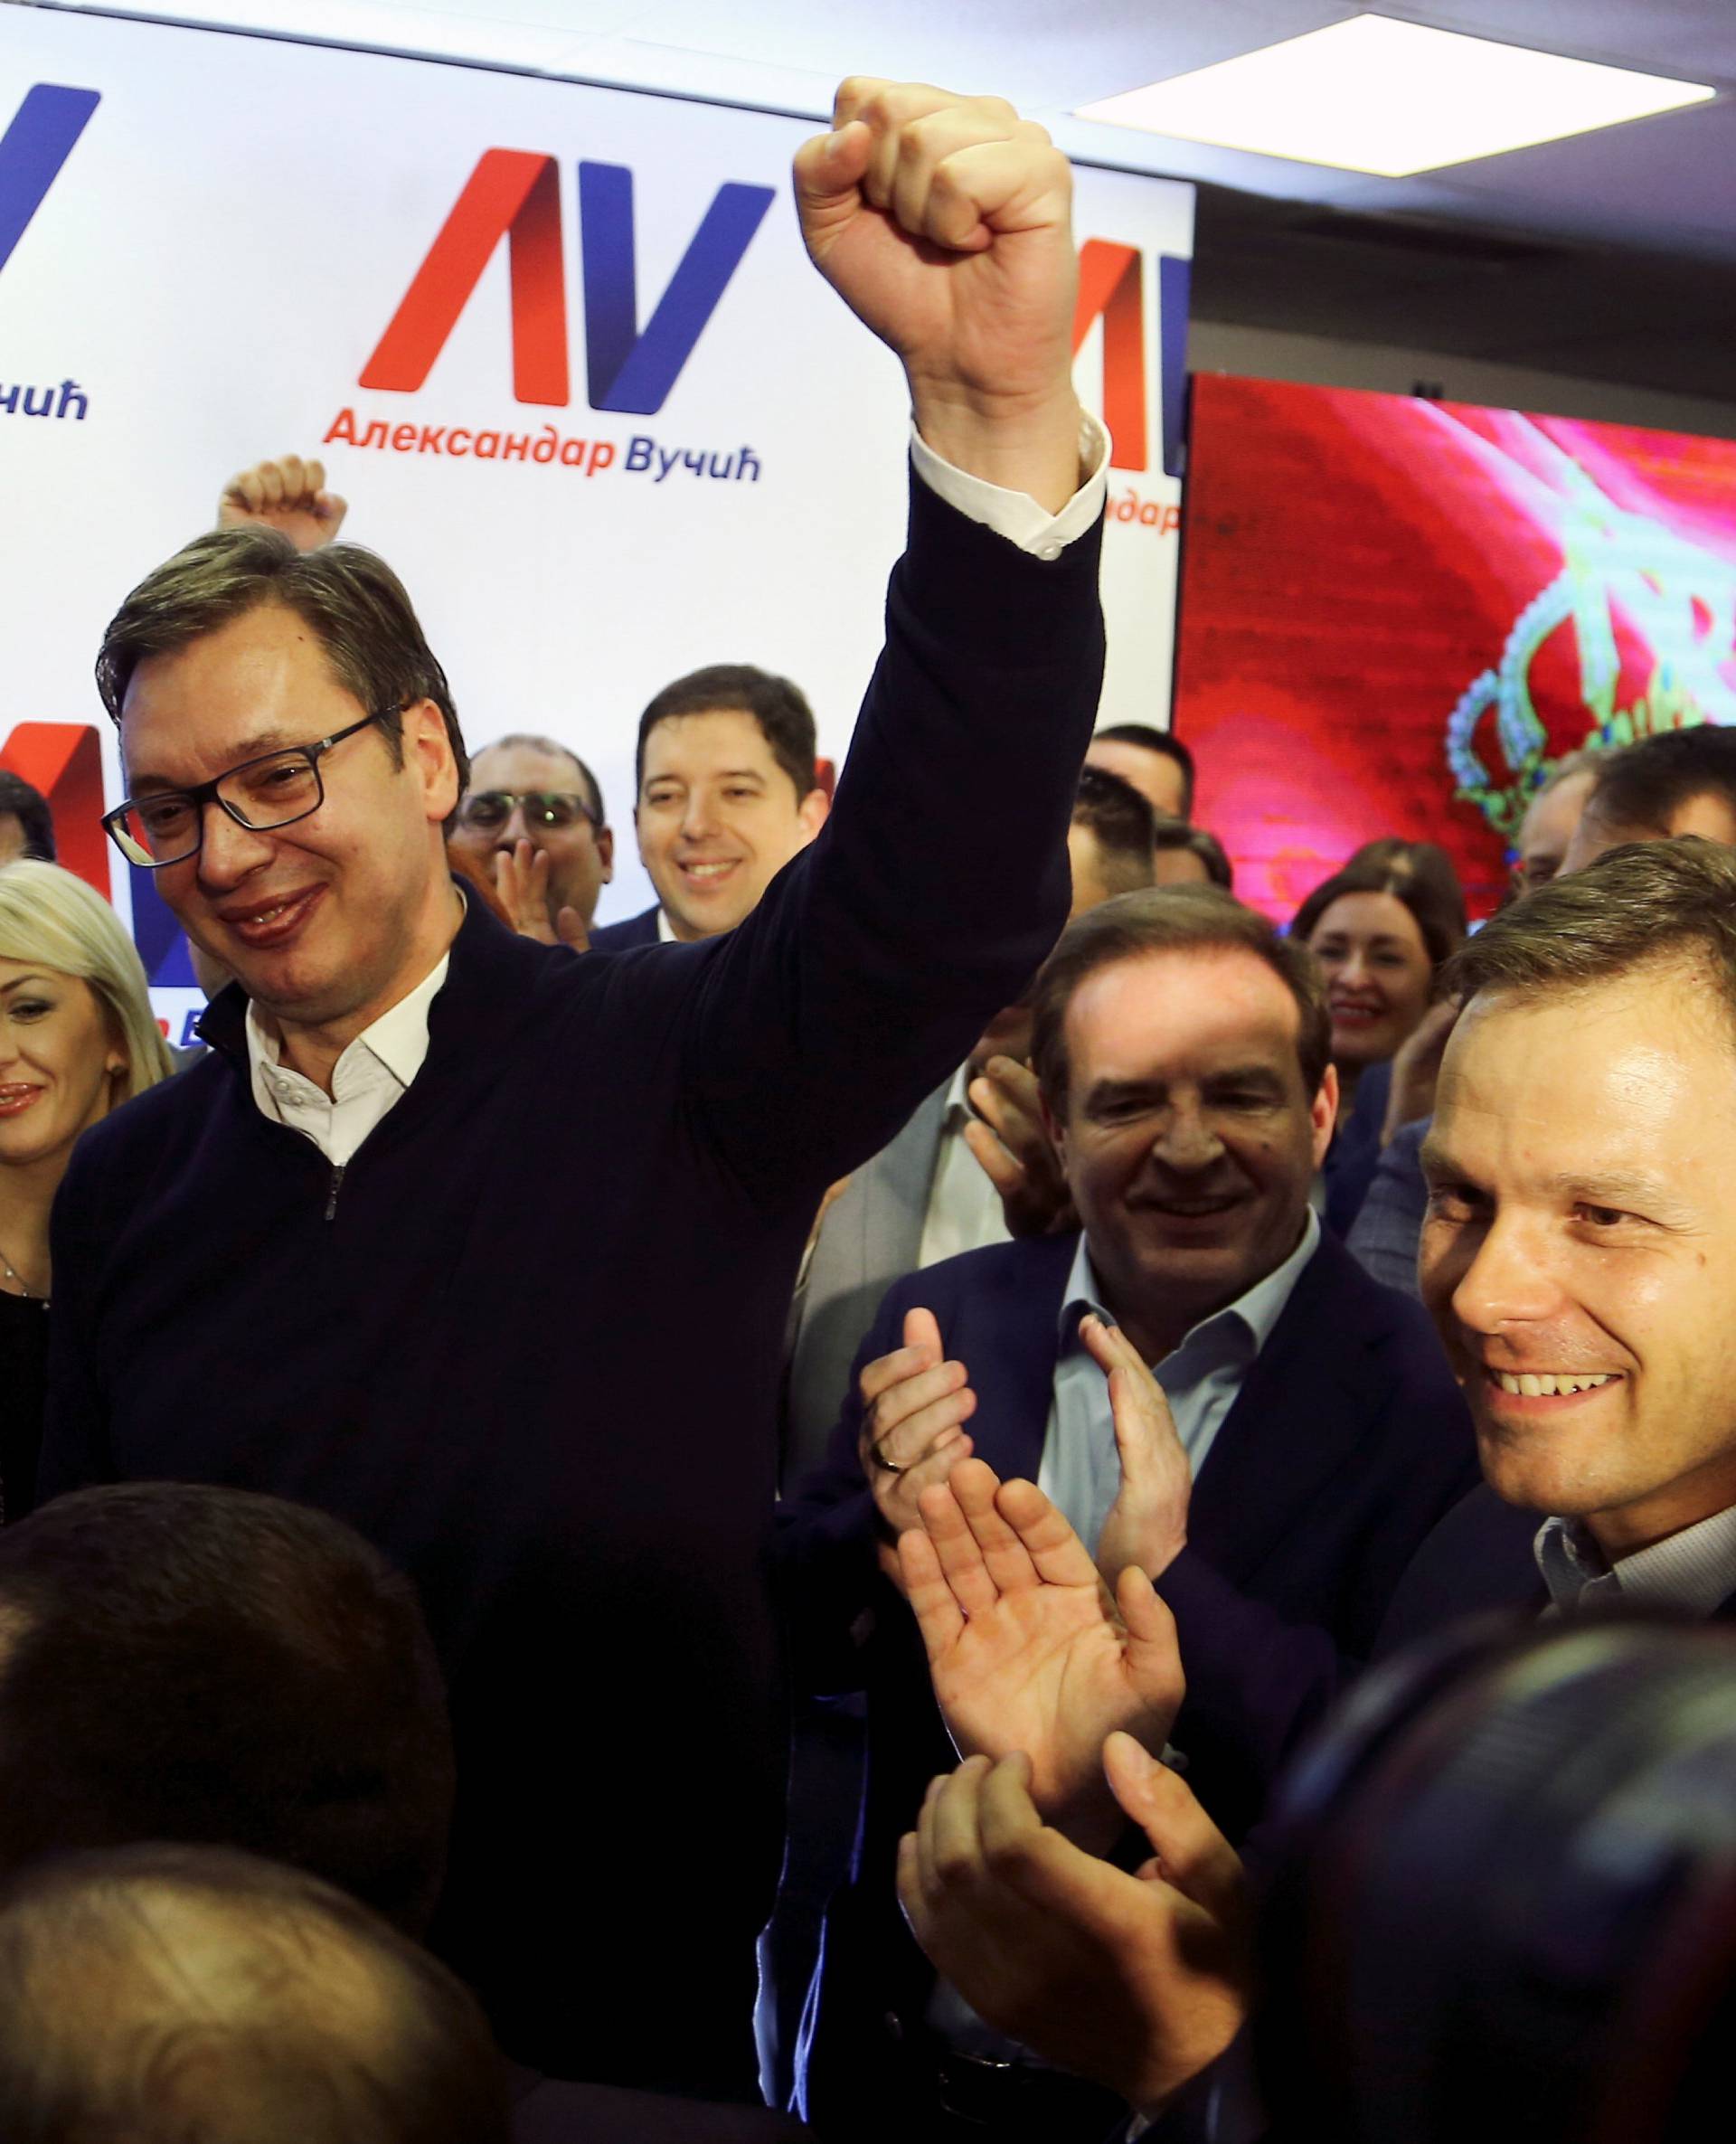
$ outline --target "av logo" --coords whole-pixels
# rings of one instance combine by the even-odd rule
[[[481,157],[360,378],[362,387],[407,392],[420,390],[503,237],[508,242],[514,395],[522,402],[564,406],[571,401],[560,166],[552,156],[492,148]],[[660,411],[775,196],[770,187],[727,183],[719,189],[647,322],[638,327],[632,171],[621,165],[580,161],[578,169],[588,399],[593,409],[649,415]]]
[[[1079,291],[1072,333],[1072,348],[1077,354],[1096,320],[1102,319],[1103,420],[1113,439],[1112,467],[1141,470],[1148,467],[1144,257],[1138,248],[1092,238],[1080,247]],[[1169,477],[1183,475],[1183,426],[1190,261],[1164,254],[1158,260],[1159,376],[1162,467]]]
[[[0,143],[0,269],[5,266],[69,156],[100,99],[99,91],[41,83],[29,90]]]

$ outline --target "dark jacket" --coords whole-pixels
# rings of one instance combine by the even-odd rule
[[[592,950],[618,952],[661,942],[657,922],[660,904],[654,902],[650,908],[631,918],[594,929],[590,935],[590,946]]]
[[[1157,1582],[1176,1618],[1189,1693],[1174,1731],[1201,1798],[1233,1835],[1256,1818],[1266,1785],[1263,1708],[1286,1705],[1291,1679],[1337,1678],[1370,1653],[1393,1590],[1418,1544],[1477,1477],[1472,1425],[1434,1335],[1418,1306],[1372,1282],[1331,1234],[1324,1234],[1206,1455],[1192,1499],[1188,1546]],[[823,2124],[834,2106],[824,2080],[869,2073],[880,2058],[873,2040],[887,2012],[920,2016],[929,1977],[892,1907],[895,1840],[913,1821],[926,1780],[956,1762],[934,1705],[913,1618],[876,1569],[872,1504],[855,1452],[861,1410],[854,1387],[826,1467],[795,1493],[780,1522],[779,1563],[809,1684],[836,1689],[862,1681],[869,1690],[869,1771],[855,1881],[829,1926],[817,1998],[808,2110]],[[1059,1318],[1077,1237],[996,1245],[932,1267],[895,1285],[859,1353],[856,1368],[899,1345],[904,1311],[919,1305],[935,1311],[948,1353],[966,1363],[978,1403],[969,1426],[977,1454],[1004,1476],[1038,1477],[1058,1350]],[[828,2016],[845,2021],[827,2053]],[[873,1636],[855,1647],[866,1612]]]
[[[306,1139],[261,1116],[250,1093],[238,989],[208,1015],[211,1060],[104,1120],[78,1148],[54,1214],[55,1331],[43,1487],[149,1477],[231,1482],[320,1505],[354,1523],[416,1579],[449,1678],[459,1761],[458,1812],[438,1945],[484,1992],[509,2054],[549,2073],[723,2096],[751,2089],[753,1950],[778,1870],[782,1764],[772,1620],[761,1565],[773,1496],[777,1381],[793,1274],[823,1188],[883,1143],[1048,949],[1068,910],[1065,827],[1099,688],[1096,542],[1043,563],[959,516],[917,486],[908,554],[892,581],[888,637],[832,820],[737,930],[699,945],[580,957],[511,936],[472,902],[432,1010],[425,1068],[340,1176]]]

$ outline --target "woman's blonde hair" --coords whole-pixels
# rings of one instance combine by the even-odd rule
[[[127,1057],[127,1071],[115,1081],[115,1102],[125,1101],[171,1074],[174,1063],[151,1009],[146,978],[136,949],[112,907],[86,883],[60,865],[22,859],[0,868],[0,959],[29,962],[88,983],[102,1005],[112,1035]]]

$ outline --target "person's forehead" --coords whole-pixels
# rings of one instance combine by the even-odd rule
[[[173,651],[147,657],[135,669],[123,704],[119,743],[130,781],[152,775],[179,779],[202,779],[257,752],[314,741],[343,723],[358,719],[361,704],[338,677],[317,635],[296,614],[276,604],[258,607]]]
[[[1341,894],[1324,911],[1315,928],[1315,937],[1337,933],[1354,940],[1392,939],[1410,946],[1421,947],[1421,933],[1413,915],[1395,894],[1380,892],[1361,892]]]
[[[1687,1188],[1713,1171],[1736,1170],[1736,1029],[1710,979],[1689,969],[1660,965],[1580,989],[1543,996],[1490,991],[1473,1000],[1453,1031],[1442,1064],[1431,1149],[1519,1186],[1580,1173],[1646,1168]]]
[[[1197,951],[1163,951],[1116,962],[1088,976],[1069,1001],[1066,1025],[1069,1053],[1075,1082],[1082,1075],[1096,1079],[1178,1077],[1208,1072],[1231,1062],[1295,1064],[1300,1022],[1299,1006],[1280,976],[1257,955],[1236,948]]]
[[[1174,812],[1185,789],[1185,777],[1180,763],[1169,754],[1124,740],[1094,738],[1088,751],[1085,762],[1122,777],[1161,809]]]
[[[472,760],[472,789],[534,789],[559,793],[586,794],[587,786],[573,759],[564,752],[540,745],[497,743],[486,748]]]
[[[655,725],[645,740],[644,779],[650,779],[657,773],[710,772],[725,768],[767,772],[777,770],[775,757],[756,717],[744,710],[712,709],[665,718]]]
[[[1559,853],[1563,851],[1581,815],[1595,779],[1594,773],[1589,770],[1568,778],[1530,805],[1523,823],[1519,845],[1522,855]]]

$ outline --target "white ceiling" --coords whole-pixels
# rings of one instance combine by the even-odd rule
[[[1717,102],[1401,181],[1367,178],[1080,121],[1073,107],[1366,12],[1344,0],[863,0],[837,8],[804,0],[102,0],[102,10],[201,21],[524,68],[560,75],[822,116],[840,75],[861,71],[1006,94],[1079,159],[1203,182],[1197,307],[1204,316],[1525,358],[1544,366],[1709,392],[1736,329],[1736,0],[1382,0],[1381,13],[1717,86]],[[1498,242],[1467,269],[1442,248],[1420,262],[1405,241],[1426,230],[1532,241],[1536,253],[1503,260]]]

